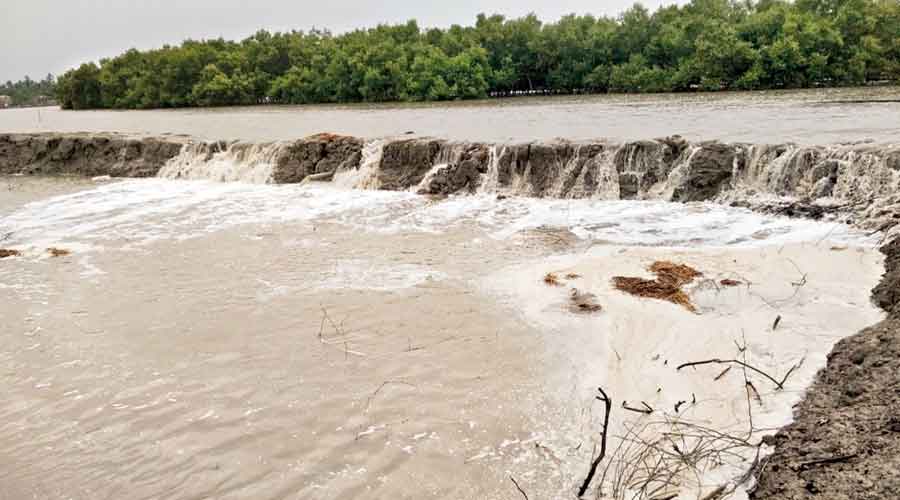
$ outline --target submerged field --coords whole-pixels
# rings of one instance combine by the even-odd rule
[[[545,200],[478,195],[431,198],[405,192],[355,191],[327,185],[280,186],[155,179],[118,181],[5,176],[0,218],[3,246],[22,254],[0,260],[0,301],[3,312],[0,359],[8,395],[0,406],[0,457],[10,466],[0,471],[6,497],[303,498],[512,498],[519,494],[511,478],[533,498],[573,498],[601,444],[604,404],[594,398],[601,386],[614,402],[607,437],[609,458],[590,490],[611,497],[655,498],[664,492],[706,494],[722,486],[741,492],[736,480],[771,450],[759,444],[785,422],[835,342],[882,318],[867,296],[883,268],[873,237],[844,225],[771,216],[704,203],[676,204],[654,201]],[[629,295],[612,287],[614,276],[654,278],[648,269],[656,260],[687,264],[703,274],[682,286],[693,307]],[[677,369],[680,364],[714,359],[742,361],[760,372],[729,362]],[[600,308],[572,307],[575,296]],[[72,252],[54,258],[50,246]]]

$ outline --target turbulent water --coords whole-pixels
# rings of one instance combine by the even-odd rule
[[[115,111],[65,112],[49,108],[0,111],[0,132],[55,131],[110,131],[156,135],[176,132],[210,140],[237,139],[252,141],[289,140],[325,131],[364,137],[396,136],[410,132],[450,139],[498,142],[502,141],[547,140],[559,137],[575,140],[602,138],[625,141],[680,134],[689,139],[779,143],[824,144],[871,139],[880,142],[894,140],[900,132],[900,87],[881,87],[877,88],[627,96],[589,96],[505,99],[501,100],[413,105],[308,106],[298,107],[268,106],[260,107],[127,112]]]
[[[779,374],[803,358],[786,391],[774,391],[757,378],[764,399],[752,413],[759,428],[781,425],[833,342],[878,318],[865,293],[881,271],[871,237],[843,225],[758,215],[747,210],[703,203],[498,198],[494,192],[434,199],[405,192],[354,190],[331,184],[281,185],[166,179],[73,181],[6,176],[4,204],[0,205],[0,246],[19,249],[23,256],[0,260],[0,371],[7,396],[0,407],[0,498],[508,498],[517,494],[511,476],[535,498],[571,498],[598,443],[601,408],[592,397],[600,384],[621,400],[646,401],[672,419],[672,405],[694,393],[699,402],[685,412],[690,420],[730,431],[748,425],[740,377],[709,386],[711,374],[678,374],[673,365],[700,356],[730,355],[736,341],[749,344],[751,360]],[[723,292],[700,288],[691,293],[702,312],[697,316],[672,304],[641,301],[608,289],[612,274],[640,274],[656,258],[673,258],[701,268],[711,279],[738,278],[754,285]],[[736,451],[721,465],[705,471],[703,482],[685,476],[669,485],[672,490],[708,491],[742,473],[753,457]],[[247,179],[265,162],[221,162],[199,173],[174,160],[160,175]],[[570,285],[595,294],[605,309],[598,315],[576,315],[565,309]],[[625,436],[641,417],[616,409],[611,434]],[[548,287],[541,278],[549,271],[582,276],[563,288]],[[778,312],[787,318],[774,337],[767,327]],[[620,478],[631,472],[622,460],[610,472]],[[50,257],[47,247],[69,249],[69,256]],[[603,494],[626,493],[607,480]]]
[[[719,488],[742,499],[747,471],[770,450],[759,441],[790,420],[792,410],[835,342],[880,319],[867,294],[882,272],[878,233],[835,222],[765,215],[723,201],[814,199],[822,207],[847,205],[841,219],[877,224],[892,217],[900,175],[895,102],[896,88],[748,94],[528,99],[444,106],[263,108],[126,113],[42,111],[34,129],[110,129],[135,132],[177,131],[204,138],[243,137],[245,142],[87,135],[0,136],[0,171],[15,173],[79,174],[83,177],[0,176],[0,248],[18,251],[0,263],[0,478],[0,500],[131,498],[487,498],[565,498],[573,498],[602,442],[604,409],[597,386],[612,396],[608,457],[587,498],[631,499],[702,498]],[[703,274],[685,287],[688,305],[634,297],[612,287],[613,277],[654,278],[648,268],[659,259],[688,264]],[[359,138],[327,135],[296,139],[326,129],[372,138],[402,133],[393,124],[455,140]],[[0,130],[26,131],[37,110],[0,112]],[[681,362],[739,358],[768,374],[716,365],[679,370]],[[689,143],[677,138],[634,142],[677,132],[702,139],[753,140],[753,144]],[[620,137],[630,141],[508,143],[506,139]],[[783,141],[834,143],[867,139],[885,143],[800,147]],[[151,178],[114,180],[105,174]]]

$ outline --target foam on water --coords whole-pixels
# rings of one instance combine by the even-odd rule
[[[712,204],[679,204],[654,201],[613,201],[513,198],[500,200],[490,195],[456,196],[438,202],[406,192],[340,189],[329,185],[272,185],[143,179],[106,184],[89,190],[33,202],[0,220],[0,233],[11,233],[4,245],[40,248],[58,244],[104,246],[101,242],[119,240],[134,245],[160,239],[184,239],[243,224],[315,220],[342,223],[374,232],[443,232],[450,228],[476,227],[495,239],[507,239],[522,231],[539,228],[565,229],[584,239],[608,243],[651,246],[719,246],[771,244],[827,239],[848,244],[868,244],[871,239],[845,225],[762,215],[747,210]]]
[[[214,180],[222,182],[247,182],[261,184],[271,183],[277,155],[283,145],[279,143],[237,143],[229,144],[219,151],[211,151],[208,143],[195,143],[184,146],[179,155],[169,160],[158,173],[158,177],[171,179]]]

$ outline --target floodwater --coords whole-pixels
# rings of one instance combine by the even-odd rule
[[[722,434],[707,434],[693,470],[682,470],[657,448],[635,448],[685,424],[753,438],[783,424],[834,342],[881,318],[867,298],[883,267],[872,239],[845,226],[764,216],[740,209],[704,204],[507,199],[486,195],[432,199],[407,193],[347,190],[325,186],[282,186],[148,179],[116,182],[0,177],[0,246],[22,251],[0,264],[0,499],[147,499],[520,498],[514,480],[533,498],[573,498],[599,443],[603,405],[593,398],[599,385],[615,400],[609,434],[611,465],[601,491],[604,498],[648,498],[668,491],[709,492],[748,468],[754,451],[720,443]],[[689,290],[699,315],[673,304],[628,296],[609,287],[612,275],[643,276],[652,260],[668,258],[696,266],[708,279]],[[778,377],[790,375],[782,391],[751,373],[760,400],[751,402],[739,369],[713,380],[722,367],[677,372],[675,365],[703,358],[736,356],[740,344],[747,360]],[[567,307],[572,288],[593,295],[604,310],[584,315]],[[658,459],[672,475],[641,473],[641,460]],[[655,409],[650,416],[621,409],[626,404]],[[743,285],[723,290],[715,283],[726,277]],[[547,272],[559,274],[563,287],[544,283]],[[69,249],[69,255],[50,257],[47,247]],[[771,324],[776,314],[784,317],[775,332]]]
[[[900,134],[900,87],[676,94],[531,97],[431,104],[268,106],[142,111],[62,111],[56,108],[0,110],[0,132],[75,131],[101,131],[156,135],[169,133],[184,134],[211,140],[234,139],[261,141],[296,139],[324,131],[370,138],[401,135],[407,133],[451,139],[500,142],[507,141],[547,140],[559,137],[572,140],[593,139],[630,140],[649,139],[677,134],[692,140],[715,140],[742,142],[825,144],[860,141],[895,142]]]

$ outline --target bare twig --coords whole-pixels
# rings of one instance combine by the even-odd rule
[[[529,498],[525,491],[524,491],[516,480],[511,476],[508,478],[512,481],[516,488],[522,495],[525,499],[525,500],[529,500]]]
[[[720,373],[714,378],[714,382],[719,380],[727,374],[732,368],[731,366],[728,366]]]
[[[799,465],[799,470],[807,470],[815,466],[822,465],[846,462],[858,456],[858,453],[854,453],[852,454],[837,456],[805,462]]]
[[[602,387],[598,387],[599,394],[596,399],[602,401],[605,406],[605,410],[601,441],[601,448],[599,453],[592,463],[589,472],[579,490],[578,497],[583,497],[589,487],[599,465],[606,455],[609,422],[612,406],[612,401],[605,392]]]
[[[782,379],[781,381],[782,387],[784,384],[792,373],[796,370],[802,366],[805,360],[805,355],[800,361],[791,367]]]
[[[628,406],[627,401],[623,401],[622,408],[628,411],[644,414],[648,415],[653,413],[653,409],[649,407],[649,406],[642,402],[645,408],[637,408]]]
[[[694,367],[709,364],[736,364],[753,371],[763,376],[775,384],[778,389],[783,389],[783,383],[777,380],[763,371],[742,361],[734,359],[721,359],[715,358],[701,361],[685,363],[677,367],[677,371],[687,367]]]
[[[387,380],[382,383],[367,399],[366,407],[364,413],[368,413],[372,403],[374,399],[379,393],[383,389],[387,386],[393,384],[399,385],[403,385],[415,388],[416,386],[408,382],[403,381],[399,380]]]

